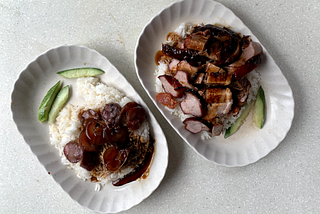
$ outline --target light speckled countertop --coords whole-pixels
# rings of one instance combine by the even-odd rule
[[[13,122],[10,108],[11,102],[11,94],[15,80],[29,62],[45,51],[53,47],[66,44],[80,44],[96,50],[108,58],[129,81],[145,101],[161,125],[167,137],[170,154],[166,176],[156,191],[143,202],[124,213],[320,213],[320,135],[318,129],[320,118],[318,111],[320,104],[319,94],[320,44],[320,2],[315,0],[282,1],[278,0],[244,0],[240,1],[230,0],[219,1],[234,12],[253,32],[267,49],[287,78],[292,88],[295,100],[295,116],[292,127],[284,141],[266,157],[251,165],[239,168],[227,168],[219,166],[205,160],[195,153],[174,131],[160,114],[143,89],[136,75],[133,61],[135,44],[140,33],[145,24],[162,9],[174,1],[169,0],[157,1],[139,0],[93,1],[18,1],[2,0],[0,4],[0,69],[2,81],[0,92],[2,99],[0,106],[1,118],[0,131],[0,213],[92,213],[74,202],[54,181],[38,161],[22,138]]]

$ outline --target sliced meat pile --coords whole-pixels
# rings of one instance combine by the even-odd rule
[[[146,121],[147,114],[142,106],[135,102],[129,102],[122,108],[118,103],[112,103],[106,104],[103,109],[96,110],[92,109],[84,110],[80,110],[78,117],[82,125],[78,140],[71,141],[64,146],[64,153],[67,159],[72,163],[76,163],[80,162],[80,166],[89,171],[99,170],[100,166],[109,173],[117,172],[124,168],[130,167],[134,169],[132,173],[121,179],[114,181],[114,185],[120,185],[135,180],[142,175],[141,169],[146,169],[150,162],[154,149],[153,141],[149,140],[142,140],[141,136],[138,136],[134,131],[140,128],[142,124]]]
[[[169,33],[167,37],[171,42],[162,44],[161,52],[156,54],[157,63],[162,62],[168,64],[168,68],[164,75],[158,76],[164,91],[156,95],[156,100],[168,108],[175,109],[179,105],[183,113],[192,116],[183,122],[187,130],[193,133],[198,133],[202,131],[208,131],[214,136],[220,135],[223,129],[222,121],[231,115],[236,116],[239,112],[240,108],[246,103],[251,85],[246,75],[256,68],[261,62],[262,52],[262,48],[260,44],[252,41],[249,36],[243,36],[227,28],[209,24],[202,26],[196,26],[183,38],[179,35],[173,32]]]

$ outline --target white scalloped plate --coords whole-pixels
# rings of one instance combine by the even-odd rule
[[[126,210],[138,204],[150,195],[159,185],[165,174],[168,162],[168,153],[167,142],[163,132],[158,123],[144,102],[134,89],[116,68],[103,56],[97,52],[84,46],[67,45],[51,49],[42,54],[33,61],[23,70],[15,84],[12,96],[12,104],[11,106],[13,117],[19,131],[23,136],[27,144],[53,178],[62,188],[66,192],[76,201],[81,205],[96,212],[109,213],[114,213]],[[61,159],[57,150],[54,146],[50,145],[48,125],[38,122],[37,117],[37,112],[41,101],[45,94],[58,80],[62,80],[64,85],[71,84],[71,93],[76,80],[62,78],[56,74],[57,71],[77,67],[95,67],[104,70],[106,74],[100,75],[101,81],[108,85],[116,88],[124,93],[133,100],[141,104],[148,112],[152,135],[156,141],[155,148],[155,156],[147,178],[138,180],[120,187],[115,187],[110,184],[103,187],[100,192],[95,192],[95,184],[88,181],[85,182],[76,176],[74,171],[61,164]],[[74,104],[78,102],[76,96],[71,95],[70,103]]]
[[[260,130],[255,128],[249,118],[247,120],[237,133],[226,139],[222,137],[216,137],[210,140],[202,140],[199,134],[192,134],[185,129],[180,119],[172,115],[160,104],[156,102],[155,97],[157,93],[155,89],[155,77],[153,73],[156,68],[154,57],[157,51],[161,49],[161,45],[165,40],[168,33],[176,29],[182,22],[218,24],[229,27],[235,31],[245,35],[250,35],[254,41],[260,42],[237,16],[230,10],[221,4],[210,0],[186,0],[174,3],[163,10],[153,18],[149,22],[142,31],[136,45],[135,60],[136,71],[142,85],[159,110],[179,135],[198,153],[206,159],[220,165],[227,166],[243,166],[257,161],[261,158],[265,156],[277,146],[285,137],[291,126],[294,115],[294,102],[291,88],[283,74],[265,48],[264,49],[264,61],[256,70],[261,73],[261,84],[265,91],[267,112],[265,126]]]

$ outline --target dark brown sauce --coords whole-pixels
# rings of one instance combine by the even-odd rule
[[[155,63],[158,67],[159,64],[159,60],[160,61],[162,56],[164,56],[164,53],[160,50],[158,51],[157,52],[155,56]]]
[[[154,144],[153,142],[151,146],[150,144],[150,148],[149,152],[146,155],[144,162],[132,172],[124,176],[124,177],[112,182],[113,185],[116,186],[121,186],[128,183],[136,180],[140,178],[145,179],[148,177],[152,160],[153,159],[154,149]]]

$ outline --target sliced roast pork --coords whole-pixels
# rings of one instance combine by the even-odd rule
[[[195,117],[192,117],[185,119],[183,122],[185,126],[185,129],[195,134],[200,132],[203,131],[211,132],[212,128],[212,124],[208,123],[207,121],[202,119],[203,118]]]
[[[181,98],[185,89],[178,80],[171,76],[167,75],[162,75],[158,77],[160,80],[162,84],[164,91],[171,94],[174,97]]]
[[[207,63],[205,74],[204,83],[207,85],[228,85],[230,84],[232,79],[232,75],[230,74],[225,70],[211,63]]]
[[[178,70],[174,76],[174,78],[178,80],[182,86],[189,88],[194,89],[194,86],[190,83],[190,79],[188,73],[184,72],[186,71]]]
[[[186,114],[188,114],[192,115],[196,117],[204,117],[202,116],[206,115],[206,106],[203,99],[196,91],[191,89],[187,89],[185,92],[185,96],[184,100],[180,102],[180,106],[182,111]]]
[[[232,73],[236,81],[240,79],[257,67],[261,62],[262,51],[262,47],[259,43],[251,41],[250,37],[246,36],[247,37],[243,37],[242,46],[242,52],[239,59],[235,62],[225,67],[224,68],[229,72],[227,73]]]
[[[231,90],[228,88],[224,89],[217,87],[213,88],[208,88],[203,95],[207,104],[207,113],[204,118],[206,120],[211,121],[218,116],[222,116],[227,114],[231,109],[233,103],[232,94]]]

